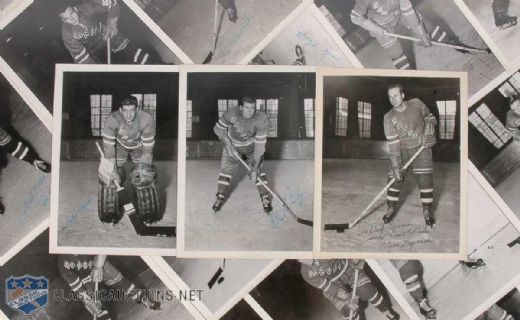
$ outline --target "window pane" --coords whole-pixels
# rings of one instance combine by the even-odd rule
[[[304,99],[304,103],[305,125],[305,131],[306,137],[314,137],[314,123],[315,119],[314,104],[314,99]]]
[[[348,113],[348,99],[346,98],[341,97],[337,97],[336,102],[336,125],[335,132],[337,136],[345,136],[347,135]]]
[[[186,111],[187,109],[186,116],[186,136],[187,138],[191,138],[192,136],[192,100],[187,100],[186,105]]]

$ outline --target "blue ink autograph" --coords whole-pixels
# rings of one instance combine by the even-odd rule
[[[32,215],[40,211],[34,209],[49,208],[49,190],[46,183],[48,179],[47,180],[47,175],[41,174],[35,184],[31,188],[28,192],[28,195],[26,199],[23,203],[23,212],[18,216],[17,220],[20,225],[28,223]]]
[[[339,58],[335,55],[332,53],[330,49],[320,44],[310,37],[309,32],[297,31],[296,36],[298,38],[305,42],[306,46],[320,50],[321,50],[322,55],[327,56],[337,61]]]
[[[93,202],[95,203],[92,198],[81,203],[72,213],[69,217],[67,217],[66,225],[70,225],[74,224],[79,216],[90,212],[95,211],[95,209],[89,207]]]

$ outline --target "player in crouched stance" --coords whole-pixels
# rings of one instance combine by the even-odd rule
[[[269,213],[272,209],[269,193],[259,180],[267,184],[266,172],[262,172],[263,156],[266,148],[268,125],[268,120],[265,113],[256,110],[256,100],[251,97],[245,97],[240,102],[238,107],[232,107],[224,112],[214,127],[214,131],[224,145],[222,156],[221,169],[219,174],[216,200],[212,208],[216,212],[220,211],[229,194],[229,189],[232,177],[235,170],[240,164],[239,158],[245,160],[252,170],[249,173],[250,179],[255,182],[260,196],[264,212]]]

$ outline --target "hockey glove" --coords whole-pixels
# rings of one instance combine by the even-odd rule
[[[157,172],[155,166],[147,164],[140,163],[131,170],[130,176],[130,180],[133,186],[147,186],[151,184],[156,180],[157,176]]]
[[[86,309],[93,315],[99,317],[103,311],[102,310],[102,306],[101,302],[97,301],[93,301],[95,300],[85,292],[80,292],[79,294],[84,304]]]
[[[115,162],[116,164],[116,159],[114,158],[102,158],[101,161],[100,165],[98,169],[98,176],[101,182],[102,181],[105,185],[109,185],[114,181],[118,181],[116,182],[121,183],[121,178],[116,167]]]
[[[350,261],[353,267],[358,270],[363,270],[365,264],[365,260],[359,259],[351,259]]]
[[[392,175],[395,180],[399,182],[403,181],[404,179],[404,175],[405,173],[403,169],[402,170],[403,164],[402,157],[399,155],[390,155],[390,160],[392,168]]]
[[[95,265],[92,269],[91,275],[93,283],[94,282],[98,282],[98,283],[103,281],[103,268],[100,268],[96,266]]]
[[[107,26],[103,35],[104,42],[105,41],[107,41],[109,37],[112,38],[117,34],[118,30],[118,19],[119,18],[115,17],[114,18],[107,20]]]
[[[396,181],[401,182],[404,180],[404,171],[399,167],[393,167],[392,169],[392,173],[393,177]]]

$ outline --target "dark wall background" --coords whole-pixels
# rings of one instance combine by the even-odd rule
[[[91,121],[90,94],[112,94],[112,110],[118,110],[120,101],[127,95],[137,93],[145,94],[150,93],[157,93],[156,124],[157,131],[154,158],[158,160],[167,160],[175,158],[177,153],[176,142],[178,131],[178,73],[164,72],[65,72],[63,80],[62,139],[61,157],[68,160],[89,159],[100,159],[94,143],[96,139],[102,140],[91,135]]]
[[[212,130],[218,119],[218,99],[239,99],[245,95],[249,95],[259,99],[278,99],[278,137],[269,139],[266,148],[266,158],[303,159],[313,158],[314,152],[314,138],[305,136],[304,98],[315,98],[315,73],[279,73],[188,73],[188,100],[192,100],[193,117],[199,121],[193,121],[193,138],[188,138],[187,147],[187,158],[221,158],[221,147],[217,137]]]
[[[52,111],[54,73],[55,63],[74,63],[62,40],[61,33],[61,21],[57,12],[62,2],[67,2],[74,6],[88,0],[35,0],[32,4],[0,32],[0,54],[47,108]],[[151,51],[153,46],[149,40],[154,35],[141,21],[123,2],[119,1],[121,9],[119,24],[119,30],[128,36],[134,42]]]
[[[427,78],[395,77],[343,76],[329,76],[324,78],[324,129],[323,158],[388,158],[388,152],[386,140],[384,133],[383,120],[384,116],[392,107],[388,99],[387,88],[390,83],[400,83],[404,88],[405,100],[416,98],[422,100],[438,120],[439,114],[435,101],[457,100],[457,109],[455,133],[454,140],[442,140],[438,139],[438,143],[433,147],[434,160],[456,162],[460,160],[460,80],[456,78]],[[346,137],[339,137],[335,136],[336,122],[336,97],[343,97],[348,99],[348,120]],[[359,138],[358,109],[358,101],[371,102],[371,138]],[[437,134],[439,129],[437,124]]]

